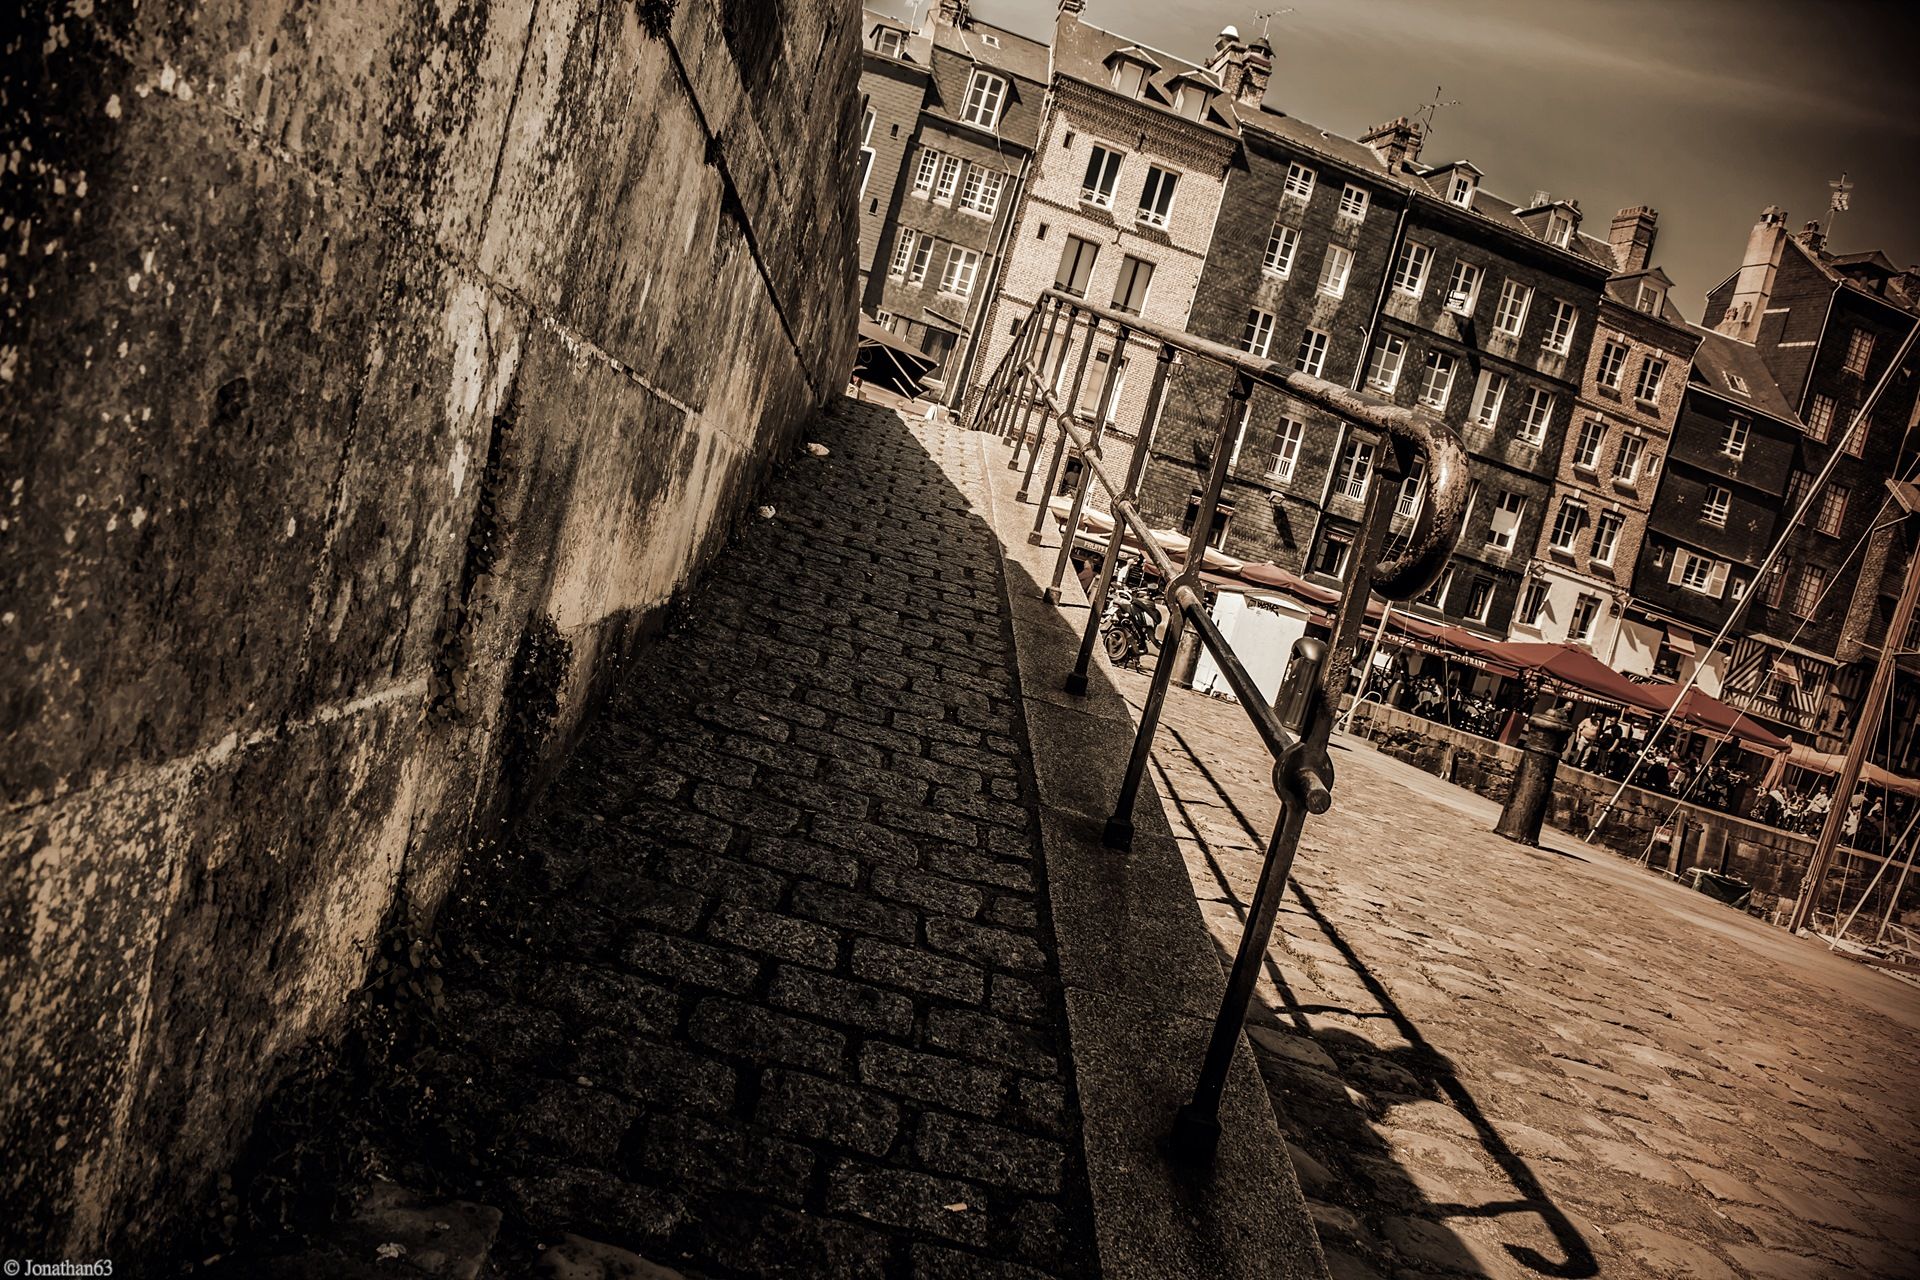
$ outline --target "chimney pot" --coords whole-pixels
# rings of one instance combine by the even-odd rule
[[[1648,266],[1657,231],[1657,211],[1647,206],[1635,206],[1620,210],[1613,219],[1609,234],[1609,242],[1613,252],[1617,271],[1624,274],[1642,271]]]
[[[1237,104],[1257,109],[1263,101],[1272,71],[1271,48],[1263,39],[1250,47],[1240,41],[1236,28],[1230,25],[1222,30],[1217,40],[1214,54],[1207,69],[1219,77],[1226,95]]]
[[[1404,115],[1367,131],[1358,140],[1373,151],[1389,172],[1397,171],[1404,163],[1418,158],[1423,143],[1424,133],[1422,127]]]

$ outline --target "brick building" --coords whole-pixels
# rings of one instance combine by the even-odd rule
[[[1480,190],[1478,170],[1466,162],[1422,165],[1422,129],[1402,118],[1349,141],[1249,98],[1239,103],[1242,148],[1227,181],[1216,235],[1192,313],[1192,331],[1404,405],[1423,404],[1456,425],[1473,456],[1477,487],[1457,555],[1415,610],[1504,635],[1549,503],[1563,439],[1580,387],[1602,287],[1614,265],[1608,243],[1580,233],[1578,205],[1541,195],[1519,206]],[[1260,392],[1249,405],[1215,539],[1226,551],[1332,581],[1345,572],[1374,463],[1370,446],[1349,439],[1338,423],[1278,394]],[[1207,453],[1225,380],[1190,376],[1175,383],[1142,494],[1148,513],[1171,524],[1186,517]],[[1267,63],[1269,50],[1224,39],[1211,68],[1226,81],[1242,66]],[[1419,476],[1404,484],[1396,530],[1403,537],[1419,502]]]
[[[1802,425],[1784,504],[1793,509],[1837,449],[1841,455],[1806,520],[1794,528],[1729,658],[1727,699],[1830,750],[1845,742],[1883,642],[1912,532],[1903,525],[1884,527],[1887,477],[1912,475],[1915,461],[1916,360],[1895,372],[1869,419],[1856,423],[1854,418],[1920,316],[1920,271],[1897,269],[1879,253],[1829,254],[1817,223],[1797,235],[1787,233],[1784,212],[1769,208],[1753,228],[1740,269],[1708,294],[1705,323],[1753,347]],[[1894,767],[1913,766],[1920,711],[1920,673],[1908,670],[1898,682],[1892,716]]]
[[[864,14],[862,91],[867,103],[862,127],[861,309],[939,362],[929,378],[930,388],[944,399],[957,400],[974,349],[973,336],[995,290],[1004,243],[1020,198],[1042,113],[1049,57],[1046,45],[973,18],[964,0],[937,0],[917,31],[879,13]]]
[[[1666,629],[1634,614],[1630,589],[1655,491],[1688,383],[1690,365],[1701,335],[1689,329],[1667,296],[1672,282],[1649,261],[1656,233],[1656,211],[1640,206],[1619,212],[1608,235],[1617,270],[1601,294],[1596,328],[1549,500],[1511,629],[1514,639],[1580,643],[1622,671],[1652,673]]]
[[[1080,21],[1080,0],[1063,0],[1056,23],[1051,84],[1041,142],[1009,243],[1005,276],[986,333],[987,358],[971,371],[974,384],[983,382],[1009,347],[1013,331],[1043,290],[1056,286],[1173,327],[1185,327],[1214,229],[1222,183],[1237,148],[1234,104],[1221,82],[1201,69]],[[1111,417],[1122,425],[1139,422],[1149,382],[1123,363]],[[1112,355],[1103,349],[1090,357],[1082,398],[1088,413],[1097,407],[1100,377]],[[1122,360],[1144,368],[1152,352],[1144,344]],[[1078,362],[1077,351],[1063,360],[1063,383]]]

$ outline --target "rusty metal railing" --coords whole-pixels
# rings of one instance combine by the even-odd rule
[[[1119,794],[1103,835],[1109,848],[1131,849],[1134,812],[1184,630],[1193,628],[1273,757],[1273,785],[1282,804],[1193,1096],[1174,1120],[1175,1149],[1190,1159],[1209,1160],[1217,1144],[1219,1100],[1306,818],[1331,808],[1334,777],[1327,744],[1363,626],[1369,591],[1391,600],[1412,600],[1435,581],[1452,550],[1468,494],[1467,460],[1457,435],[1429,414],[1392,405],[1187,333],[1049,289],[1022,320],[972,410],[971,425],[1008,438],[1011,468],[1025,467],[1018,497],[1037,506],[1030,542],[1042,543],[1052,495],[1071,449],[1081,461],[1046,595],[1058,601],[1092,484],[1105,491],[1114,523],[1089,592],[1089,613],[1066,691],[1085,695],[1102,617],[1123,545],[1131,537],[1165,582],[1170,614]],[[1335,416],[1374,447],[1378,459],[1329,641],[1296,640],[1279,693],[1270,706],[1209,613],[1199,572],[1250,399],[1256,387],[1270,388]],[[1176,363],[1224,370],[1227,383],[1188,543],[1179,564],[1160,546],[1137,500]],[[1104,457],[1128,354],[1153,352],[1154,371],[1139,412],[1123,480],[1114,481]],[[1416,457],[1425,462],[1427,493],[1405,548],[1379,564],[1394,512],[1394,489]],[[1087,425],[1077,420],[1089,364],[1104,343],[1106,365]],[[1034,485],[1043,453],[1051,456],[1037,494]]]

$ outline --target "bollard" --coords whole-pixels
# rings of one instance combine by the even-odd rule
[[[1540,831],[1551,800],[1553,783],[1561,755],[1572,732],[1572,725],[1565,712],[1557,707],[1529,718],[1522,762],[1516,774],[1508,799],[1494,830],[1497,835],[1529,845],[1538,845]]]

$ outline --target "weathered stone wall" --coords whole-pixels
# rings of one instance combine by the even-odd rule
[[[1793,899],[1811,861],[1814,840],[1779,829],[1631,786],[1623,791],[1597,834],[1591,823],[1619,787],[1615,780],[1569,767],[1563,762],[1556,775],[1548,824],[1637,860],[1646,854],[1652,840],[1651,864],[1668,869],[1672,851],[1663,829],[1671,829],[1676,813],[1683,822],[1683,853],[1675,870],[1703,866],[1724,871],[1753,886],[1753,907],[1765,913]],[[1377,749],[1504,804],[1522,755],[1520,748],[1507,746],[1368,701],[1353,716],[1353,731],[1368,737]],[[1879,861],[1873,855],[1855,852],[1853,879],[1844,882],[1837,870],[1829,880],[1818,910],[1832,911],[1845,891],[1845,909],[1849,911]],[[1868,908],[1884,904],[1888,876]]]
[[[0,38],[0,474],[0,795],[0,1001],[0,1237],[13,1255],[95,1257],[151,1240],[227,1155],[290,1048],[335,1026],[383,921],[432,914],[466,849],[573,732],[606,674],[660,618],[851,363],[858,10],[825,0],[32,0]]]

